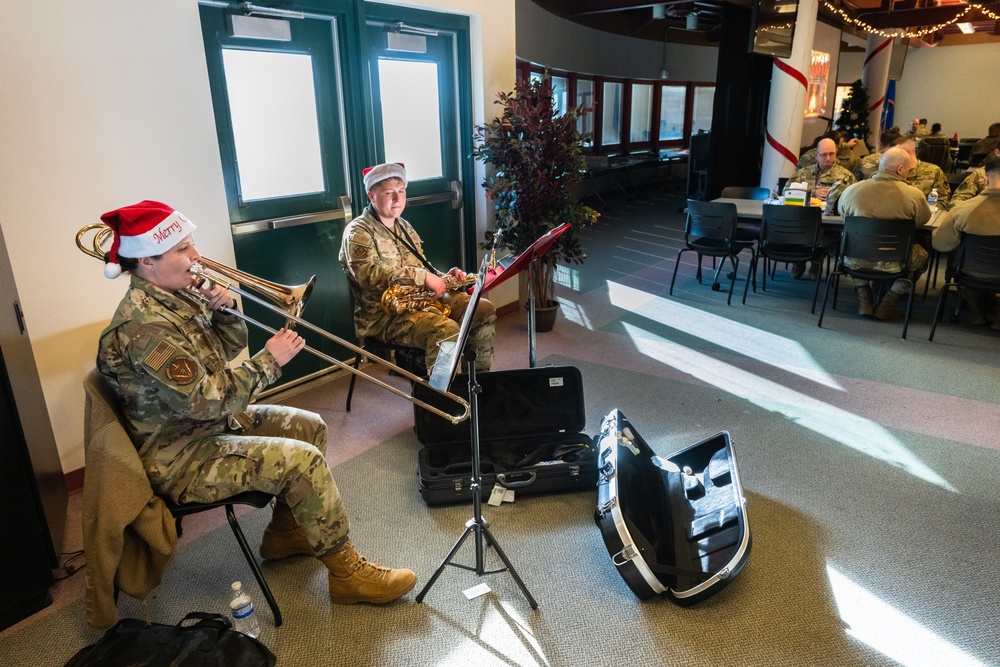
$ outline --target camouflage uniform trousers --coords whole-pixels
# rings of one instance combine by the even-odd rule
[[[155,492],[177,498],[177,502],[213,502],[245,491],[256,490],[273,494],[290,507],[296,521],[318,554],[339,550],[348,539],[349,521],[340,494],[324,456],[327,444],[327,427],[318,414],[290,407],[273,405],[253,405],[247,409],[255,424],[244,430],[203,437],[190,443],[181,455],[162,472],[166,482]],[[186,462],[204,460],[183,489],[170,488],[173,481],[189,477]]]
[[[929,262],[929,254],[921,245],[912,244],[908,266],[910,270],[905,279],[895,279],[888,290],[899,296],[907,295],[913,285],[926,268]],[[899,271],[899,263],[893,263],[861,261],[848,257],[844,259],[845,265],[851,268],[875,269],[889,271]],[[855,289],[869,285],[869,281],[858,279],[853,279]]]
[[[462,320],[470,299],[469,295],[464,293],[450,293],[450,299],[443,301],[452,309],[448,317],[443,317],[438,311],[430,309],[416,312],[408,312],[391,318],[379,338],[387,343],[424,349],[427,369],[430,374],[438,355],[440,343],[457,338]],[[476,352],[476,371],[489,371],[493,361],[496,314],[495,306],[483,298],[477,307],[467,344]]]

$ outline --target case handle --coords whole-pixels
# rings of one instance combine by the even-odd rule
[[[527,479],[513,480],[505,473],[499,473],[496,478],[497,482],[508,488],[514,489],[529,486],[535,482],[537,474],[534,470],[530,472],[525,472],[515,473],[512,475],[528,475]]]

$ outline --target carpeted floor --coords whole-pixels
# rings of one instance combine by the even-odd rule
[[[593,521],[595,491],[524,498],[485,511],[491,529],[540,606],[533,611],[508,573],[480,576],[448,567],[420,604],[413,599],[462,533],[472,510],[467,506],[427,507],[417,491],[416,459],[419,448],[409,404],[367,383],[359,384],[352,413],[342,411],[348,378],[338,378],[281,399],[320,412],[331,427],[330,461],[351,515],[353,537],[365,556],[386,564],[411,566],[418,574],[418,589],[387,607],[328,605],[322,565],[306,558],[265,564],[265,573],[282,607],[286,623],[276,630],[261,595],[255,598],[265,628],[263,638],[284,665],[1000,665],[995,623],[1000,614],[997,561],[999,456],[993,435],[1000,420],[996,370],[1000,355],[1000,333],[943,323],[933,344],[926,341],[936,290],[915,308],[908,341],[900,340],[900,325],[858,318],[848,288],[820,330],[809,310],[812,286],[779,271],[766,294],[751,294],[746,305],[725,306],[725,295],[693,280],[694,264],[682,264],[673,297],[666,293],[683,223],[677,198],[650,196],[634,203],[621,202],[584,235],[588,261],[560,272],[562,313],[554,331],[538,336],[538,359],[546,364],[577,366],[584,378],[588,433],[595,433],[604,414],[619,407],[656,451],[665,455],[725,429],[731,434],[747,496],[753,548],[747,567],[723,592],[689,609],[662,599],[637,601],[613,568]],[[221,517],[187,531],[168,575],[150,604],[154,620],[173,623],[189,610],[225,611],[229,582],[252,579]],[[56,665],[99,636],[84,624],[80,594],[0,635],[0,664],[16,666]],[[496,369],[527,366],[527,332],[522,315],[500,321]],[[252,511],[241,520],[252,542],[260,538],[268,513]],[[143,617],[139,603],[125,598],[119,606],[123,616]],[[462,591],[484,581],[493,591],[468,601]],[[469,540],[455,562],[475,562]]]

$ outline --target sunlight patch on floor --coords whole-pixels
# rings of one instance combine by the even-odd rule
[[[782,415],[801,426],[862,453],[900,468],[920,479],[952,492],[958,492],[953,486],[909,451],[905,445],[880,425],[852,413],[743,370],[692,349],[665,339],[633,325],[625,324],[626,333],[632,338],[637,350],[649,357],[760,407]]]
[[[560,296],[559,299],[560,309],[564,318],[568,321],[593,331],[594,327],[588,317],[586,311],[583,306]]]
[[[554,274],[554,280],[556,284],[563,286],[577,292],[581,289],[580,271],[563,265],[557,265]]]
[[[986,667],[984,663],[971,656],[877,597],[828,565],[827,570],[831,587],[841,618],[847,626],[846,633],[906,667],[938,667],[944,665],[951,667]]]
[[[825,386],[843,391],[843,387],[821,367],[809,353],[796,341],[702,311],[698,309],[617,283],[608,281],[610,302],[614,305],[688,334]]]

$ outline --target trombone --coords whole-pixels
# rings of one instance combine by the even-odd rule
[[[286,318],[286,329],[298,324],[348,349],[448,398],[461,406],[463,410],[459,415],[451,414],[412,396],[346,363],[307,345],[304,350],[337,367],[367,380],[455,424],[462,422],[470,416],[470,405],[465,399],[453,393],[434,388],[425,379],[320,328],[300,317],[315,282],[315,276],[302,285],[288,286],[265,280],[207,258],[203,257],[191,268],[191,273],[200,283],[205,280],[215,283],[256,303],[269,310]],[[104,261],[106,253],[101,246],[113,236],[113,230],[103,223],[91,223],[80,229],[76,237],[77,246],[85,254]],[[235,309],[223,308],[222,312],[237,316],[246,322],[275,335],[277,330]],[[185,288],[185,292],[203,302],[205,298],[195,289]],[[264,298],[235,286],[235,281],[260,293]],[[84,239],[91,231],[95,232],[90,247],[85,244]]]

